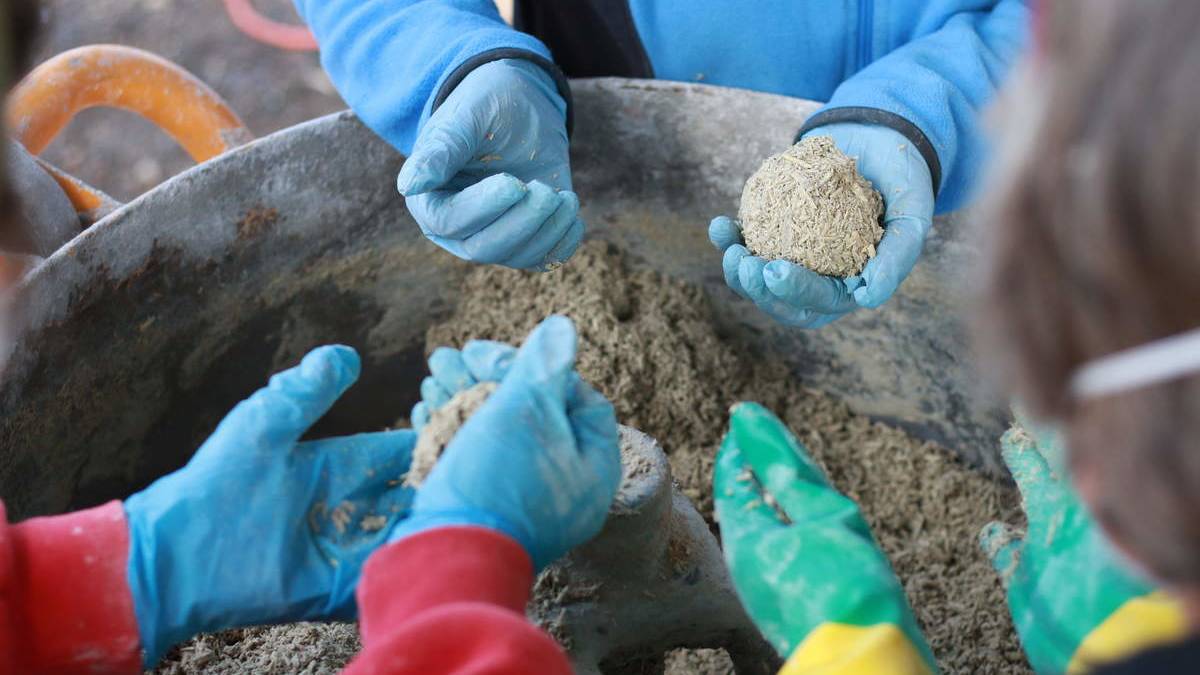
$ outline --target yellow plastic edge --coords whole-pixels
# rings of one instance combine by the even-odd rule
[[[897,626],[890,624],[879,624],[872,626],[859,626],[829,622],[815,628],[795,650],[781,669],[778,675],[837,675],[848,674],[931,675],[932,671],[917,649]]]
[[[1086,636],[1076,651],[1068,665],[1067,672],[1072,675],[1086,672],[1094,666],[1121,660],[1148,648],[1181,640],[1188,635],[1188,622],[1180,604],[1161,590],[1150,594],[1128,601]]]

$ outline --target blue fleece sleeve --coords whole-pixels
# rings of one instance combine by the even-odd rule
[[[980,115],[1024,47],[1030,27],[1029,0],[998,0],[991,10],[956,13],[940,29],[908,43],[870,64],[840,85],[825,108],[805,125],[805,129],[837,121],[853,121],[856,114],[869,122],[891,114],[914,124],[916,130],[897,129],[909,137],[922,134],[930,152],[923,152],[938,183],[937,212],[942,213],[961,208],[970,197],[987,150]],[[872,115],[872,110],[884,111],[884,116]]]
[[[548,49],[537,39],[513,29],[502,20],[492,0],[295,0],[296,7],[318,40],[322,64],[342,97],[368,127],[406,155],[411,151],[421,125],[450,90],[474,67],[499,58],[526,58],[547,67],[563,88],[565,81],[553,66]]]

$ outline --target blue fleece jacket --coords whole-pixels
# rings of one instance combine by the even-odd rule
[[[655,78],[681,81],[700,81],[830,102],[807,126],[853,120],[891,125],[911,138],[926,158],[937,183],[939,213],[961,207],[968,198],[986,149],[979,115],[1023,47],[1029,28],[1028,0],[690,0],[629,0],[629,14]],[[323,64],[344,99],[368,126],[404,153],[410,151],[422,122],[471,68],[498,58],[527,58],[544,65],[564,86],[543,43],[504,24],[491,0],[296,0],[297,7],[317,37]]]

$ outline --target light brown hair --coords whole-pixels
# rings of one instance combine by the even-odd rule
[[[1040,47],[1007,95],[1010,115],[1000,140],[1001,167],[980,214],[988,256],[978,320],[982,349],[1019,399],[1036,415],[1065,422],[1073,473],[1086,486],[1091,508],[1108,532],[1161,580],[1180,584],[1200,583],[1200,374],[1107,397],[1079,401],[1069,391],[1070,376],[1082,365],[1104,355],[1200,327],[1200,38],[1200,3],[1193,0],[1055,0],[1049,3]]]

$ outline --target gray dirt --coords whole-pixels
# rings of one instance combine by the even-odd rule
[[[166,675],[328,675],[338,672],[361,648],[355,623],[298,623],[289,625],[238,629],[200,636],[171,651],[152,673]]]
[[[712,462],[726,424],[729,405],[740,400],[756,400],[780,414],[842,490],[858,501],[879,542],[892,561],[945,673],[1029,672],[1013,630],[1000,584],[976,544],[978,531],[987,521],[1018,519],[1015,491],[959,463],[950,451],[913,438],[901,430],[858,415],[837,399],[808,389],[770,360],[719,337],[708,300],[701,288],[631,265],[620,249],[595,241],[585,244],[568,265],[550,274],[531,274],[484,266],[468,274],[456,315],[427,332],[427,351],[442,345],[461,347],[468,339],[483,338],[517,343],[546,315],[557,312],[574,318],[580,334],[578,372],[614,402],[619,420],[656,438],[668,453],[676,481],[707,517],[711,515]]]
[[[1000,583],[976,544],[978,529],[991,520],[1018,521],[1016,492],[959,463],[950,452],[852,412],[843,402],[806,388],[767,359],[718,336],[707,297],[699,288],[631,265],[622,250],[597,242],[588,242],[567,266],[548,274],[531,274],[481,266],[468,274],[456,314],[428,331],[427,352],[441,345],[460,347],[469,339],[486,338],[517,344],[545,315],[562,312],[575,320],[580,336],[578,371],[615,403],[618,419],[657,438],[669,455],[679,487],[710,517],[712,465],[732,402],[756,399],[782,416],[840,488],[856,500],[903,583],[907,595],[945,673],[1029,673],[1012,627]],[[213,652],[202,659],[174,657],[159,673],[259,673],[253,661],[296,652],[294,630],[306,641],[334,643],[320,656],[304,650],[293,655],[294,672],[331,673],[334,654],[350,655],[342,626],[306,625],[244,630],[240,642],[215,650],[212,635],[191,643]],[[668,656],[675,672],[728,673],[721,654],[686,651]]]

